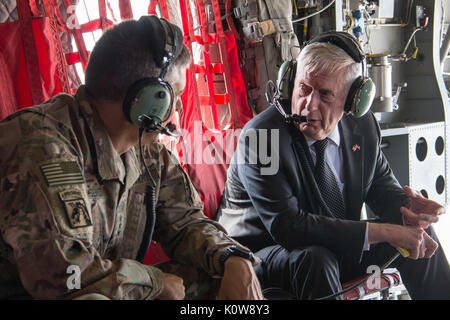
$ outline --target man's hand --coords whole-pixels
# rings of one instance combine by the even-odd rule
[[[250,261],[236,256],[230,256],[225,263],[225,269],[218,296],[218,300],[262,300],[263,297],[260,285],[252,265]]]
[[[427,259],[432,257],[438,247],[438,243],[433,240],[428,234],[424,232],[422,246],[420,250],[419,258],[425,258]]]
[[[410,252],[410,256],[408,258],[415,260],[422,258],[429,254],[432,249],[432,243],[428,240],[434,241],[430,238],[429,240],[426,233],[423,229],[417,227],[397,225],[391,224],[369,223],[369,243],[372,244],[382,242],[387,242],[394,247],[401,247],[406,249]],[[425,240],[426,239],[426,244],[424,244]]]
[[[439,218],[438,216],[446,213],[445,208],[439,204],[422,196],[422,193],[412,190],[410,187],[406,186],[404,188],[405,193],[411,198],[411,202],[409,208],[403,207],[400,208],[400,211],[403,215],[405,223],[408,225],[426,229],[432,224],[438,222]]]
[[[163,273],[164,279],[164,288],[162,292],[156,299],[161,300],[183,300],[185,296],[185,288],[183,284],[183,279],[175,275],[166,273]]]

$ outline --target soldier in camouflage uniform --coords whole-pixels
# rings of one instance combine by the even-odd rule
[[[163,145],[156,143],[157,134],[145,134],[145,157],[156,183],[157,217],[153,239],[161,243],[171,261],[161,266],[145,265],[136,258],[143,241],[147,215],[145,201],[148,179],[140,162],[137,145],[139,129],[126,120],[121,110],[121,103],[128,86],[141,77],[135,70],[147,76],[155,76],[155,65],[141,59],[151,60],[156,53],[141,43],[136,21],[127,21],[106,32],[93,51],[86,74],[86,86],[82,86],[74,96],[60,95],[41,105],[19,111],[0,123],[0,298],[71,299],[180,299],[184,297],[184,286],[189,297],[202,297],[212,288],[213,278],[223,278],[218,297],[236,299],[262,298],[258,281],[248,260],[234,256],[222,263],[221,258],[230,246],[236,245],[245,249],[228,236],[220,225],[204,216],[200,199],[189,178],[172,155]],[[190,58],[184,46],[181,56],[174,61],[166,80],[172,83],[178,100],[185,85],[185,68]],[[113,90],[105,84],[109,79],[117,90]],[[130,57],[130,61],[122,61],[124,51]],[[151,50],[144,57],[138,50]],[[78,275],[79,285],[72,281]],[[114,65],[106,57],[117,60]],[[101,92],[100,85],[107,89]],[[153,45],[158,46],[156,38]]]

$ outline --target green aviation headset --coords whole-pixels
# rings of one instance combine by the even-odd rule
[[[346,99],[344,109],[345,112],[352,115],[357,118],[362,116],[367,113],[371,106],[375,96],[376,91],[376,87],[374,83],[370,78],[366,76],[366,62],[365,55],[361,47],[355,38],[351,35],[345,32],[332,31],[320,34],[308,42],[306,46],[313,43],[323,43],[327,42],[333,44],[342,49],[355,61],[362,64],[362,76],[358,77],[352,84]],[[293,91],[297,68],[295,60],[284,62],[279,71],[277,83],[277,91],[280,101],[284,106],[288,105],[290,110],[290,104]],[[305,122],[306,120],[296,115],[285,115],[292,121],[296,121]],[[304,120],[299,120],[301,118]]]
[[[136,125],[139,129],[139,141],[140,157],[145,169],[147,175],[151,183],[146,188],[146,197],[147,217],[142,241],[136,257],[137,260],[143,262],[150,245],[152,238],[156,221],[156,190],[157,184],[150,171],[144,157],[143,140],[143,136],[144,132],[158,132],[174,136],[179,136],[175,131],[175,126],[170,124],[165,127],[162,125],[171,116],[174,100],[174,92],[172,86],[167,82],[163,80],[167,73],[169,66],[179,55],[183,48],[183,36],[180,30],[172,25],[165,19],[161,19],[156,16],[142,16],[138,22],[140,32],[153,42],[147,44],[152,53],[157,67],[161,68],[160,76],[155,77],[142,78],[135,82],[129,89],[123,102],[123,112],[127,120]]]
[[[157,77],[150,77],[141,79],[135,82],[129,89],[123,103],[123,112],[127,120],[145,131],[155,131],[171,135],[173,135],[173,126],[164,127],[162,123],[169,119],[172,110],[174,101],[174,94],[172,86],[163,79],[167,73],[169,65],[177,58],[181,51],[183,46],[183,36],[180,30],[171,25],[167,20],[158,18],[157,16],[142,16],[138,22],[141,32],[155,43],[148,44],[152,51],[157,67],[161,68],[161,74]],[[163,48],[162,51],[157,48]]]

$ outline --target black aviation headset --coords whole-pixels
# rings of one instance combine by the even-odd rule
[[[149,77],[140,79],[133,84],[129,89],[123,103],[123,112],[127,120],[134,124],[138,127],[148,132],[153,131],[160,132],[165,134],[174,135],[172,126],[165,127],[161,124],[168,120],[173,108],[174,98],[174,94],[172,86],[167,82],[163,80],[167,73],[170,64],[178,57],[182,50],[183,46],[183,36],[180,30],[176,28],[165,19],[161,19],[156,16],[142,16],[138,22],[139,26],[142,33],[153,41],[149,44],[156,62],[156,66],[161,69],[159,77]]]
[[[147,186],[146,197],[147,216],[143,238],[137,256],[137,260],[143,262],[151,242],[156,220],[156,183],[148,167],[144,158],[143,141],[143,136],[144,132],[157,132],[174,136],[179,136],[175,131],[175,126],[171,124],[164,126],[163,125],[169,118],[172,112],[174,101],[174,92],[172,87],[168,82],[163,80],[167,73],[170,64],[174,62],[180,54],[183,48],[183,35],[180,30],[176,28],[165,19],[161,19],[156,16],[143,16],[137,21],[141,33],[149,39],[148,48],[152,52],[156,65],[161,71],[158,77],[148,77],[140,79],[133,84],[129,89],[123,102],[123,112],[127,120],[137,126],[140,130],[139,139],[140,157],[151,183]]]
[[[366,74],[366,62],[365,55],[361,47],[357,41],[353,36],[345,32],[333,31],[320,34],[309,41],[305,46],[315,43],[330,43],[342,49],[356,62],[362,64],[362,76],[360,76],[353,82],[351,86],[345,102],[344,111],[358,118],[367,113],[371,106],[375,96],[376,91],[376,87],[374,83]],[[291,99],[293,92],[297,68],[297,62],[294,60],[284,62],[279,71],[278,76],[276,89],[278,98],[280,102],[286,109],[290,110]],[[306,118],[295,115],[283,114],[284,110],[277,109],[285,116],[288,121],[301,122],[307,122]]]

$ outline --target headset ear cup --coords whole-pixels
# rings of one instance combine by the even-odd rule
[[[168,83],[154,79],[145,79],[138,82],[130,89],[126,99],[125,100],[123,108],[125,116],[129,121],[138,127],[143,127],[143,118],[144,116],[152,118],[154,122],[161,123],[166,120],[167,116],[171,111],[173,103],[173,91]]]
[[[345,112],[350,114],[357,118],[361,117],[369,111],[374,99],[376,91],[376,87],[372,80],[369,78],[358,77],[352,84],[347,97],[344,109]]]
[[[292,96],[294,85],[296,75],[297,63],[294,59],[283,63],[278,72],[277,85],[278,92],[282,101],[290,101]]]

